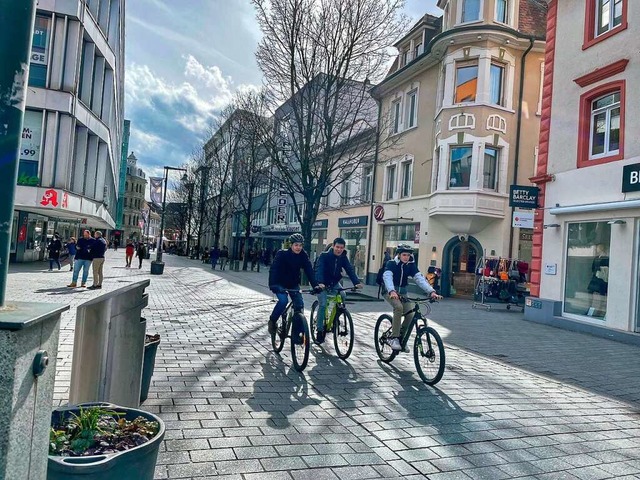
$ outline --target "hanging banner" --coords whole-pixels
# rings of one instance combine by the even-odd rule
[[[150,185],[150,198],[153,203],[157,205],[162,205],[162,189],[163,177],[149,177]]]
[[[281,185],[279,189],[279,194],[277,199],[276,216],[275,223],[286,223],[287,210],[288,202],[288,195],[284,185]]]

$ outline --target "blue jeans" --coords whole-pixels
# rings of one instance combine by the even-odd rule
[[[324,325],[326,310],[327,302],[329,296],[333,297],[338,293],[334,288],[341,288],[340,284],[334,285],[334,287],[325,289],[317,295],[319,304],[318,308],[317,319],[317,330],[320,331],[324,329]],[[344,292],[339,292],[344,303],[346,297]]]
[[[59,258],[49,258],[49,269],[52,270],[53,268],[53,263],[56,262],[59,270],[61,267],[60,263]]]
[[[84,270],[83,271],[81,284],[85,285],[89,274],[89,269],[91,265],[92,261],[91,260],[75,259],[72,279],[72,283],[77,283],[78,278],[80,269]]]
[[[304,303],[303,298],[300,292],[294,291],[290,292],[276,293],[278,300],[277,304],[276,304],[270,317],[271,320],[277,320],[284,312],[288,303],[289,297],[290,296],[293,303],[293,307],[294,311],[304,311]]]

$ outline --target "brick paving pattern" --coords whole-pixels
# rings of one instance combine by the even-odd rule
[[[640,478],[640,416],[637,404],[640,387],[640,348],[600,338],[525,322],[518,312],[471,310],[469,302],[448,300],[434,307],[434,325],[446,340],[447,370],[437,389],[420,382],[410,354],[400,354],[390,366],[379,362],[372,344],[373,325],[379,313],[387,310],[384,303],[361,302],[350,305],[356,327],[356,346],[348,363],[336,358],[330,340],[325,347],[312,346],[310,364],[302,375],[292,370],[288,342],[280,357],[272,352],[265,321],[274,303],[265,286],[265,272],[214,272],[195,261],[166,255],[165,275],[150,277],[148,262],[142,270],[124,268],[124,251],[108,252],[103,293],[143,278],[151,278],[149,306],[144,312],[148,331],[162,334],[150,396],[142,408],[159,414],[168,425],[156,473],[156,479],[355,479],[374,478],[485,479],[596,479]],[[47,272],[44,264],[11,266],[8,299],[70,303],[72,310],[63,316],[56,380],[55,404],[66,403],[69,385],[75,306],[102,293],[67,289],[69,272]],[[305,297],[308,309],[314,299]]]

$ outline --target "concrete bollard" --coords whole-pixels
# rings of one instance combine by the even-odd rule
[[[44,480],[46,476],[48,447],[58,345],[61,313],[70,308],[64,305],[25,303],[10,303],[6,308],[0,308],[0,419],[0,479]]]

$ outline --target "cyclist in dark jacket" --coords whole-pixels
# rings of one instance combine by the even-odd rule
[[[387,262],[383,276],[384,286],[387,292],[384,297],[387,302],[393,307],[393,312],[392,335],[389,342],[390,347],[394,350],[401,350],[401,345],[398,337],[400,336],[402,324],[401,323],[402,316],[405,315],[404,326],[408,325],[413,318],[413,314],[409,313],[414,308],[414,303],[405,299],[399,295],[406,295],[407,289],[408,278],[413,277],[414,281],[425,293],[433,298],[440,298],[421,272],[420,272],[413,256],[413,248],[405,244],[400,244],[396,250],[396,257]]]
[[[277,326],[276,321],[284,312],[290,295],[293,304],[294,312],[301,312],[305,309],[302,296],[298,289],[300,288],[301,276],[300,270],[303,269],[314,288],[320,286],[315,278],[313,267],[307,254],[303,249],[304,237],[297,233],[288,237],[291,244],[290,249],[278,251],[269,272],[269,288],[278,297],[278,302],[271,313],[268,325],[270,334],[275,335]]]
[[[316,281],[325,286],[324,290],[318,294],[318,306],[316,343],[320,344],[324,342],[325,337],[324,324],[327,301],[327,297],[336,295],[335,287],[342,288],[342,271],[345,270],[355,288],[362,288],[363,286],[356,274],[348,258],[346,250],[346,241],[339,237],[335,239],[331,248],[321,254],[316,263],[315,271],[316,277]],[[344,301],[345,296],[343,291],[341,292]]]

